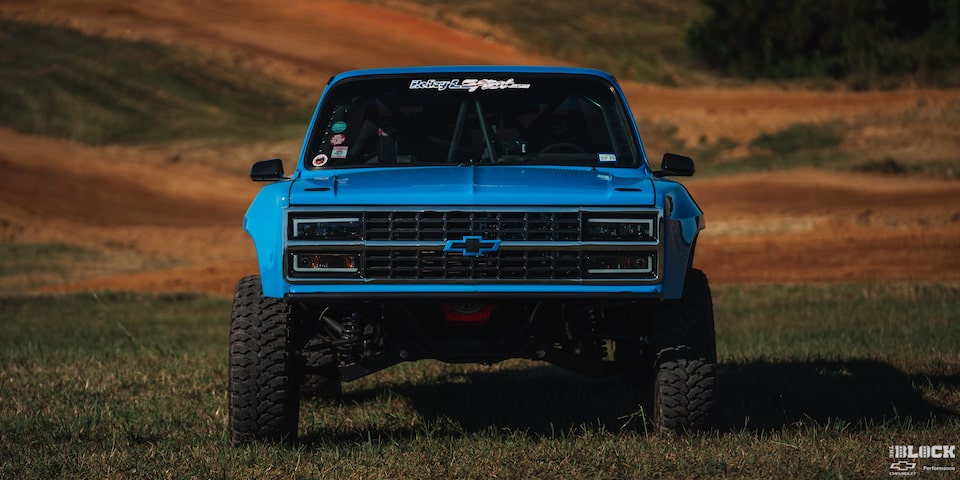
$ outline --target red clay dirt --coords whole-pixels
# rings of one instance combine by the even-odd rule
[[[107,252],[119,259],[129,254],[165,261],[137,272],[119,267],[39,287],[43,291],[103,290],[200,291],[229,295],[240,276],[257,272],[252,244],[240,228],[243,212],[258,188],[244,176],[251,160],[272,156],[272,144],[259,156],[226,155],[180,145],[168,149],[140,147],[93,147],[0,129],[0,242],[61,243]],[[960,181],[841,173],[807,169],[690,180],[686,183],[707,214],[707,230],[701,235],[696,264],[707,272],[713,283],[765,282],[960,281]],[[0,6],[0,17],[69,25],[94,34],[184,44],[319,90],[331,74],[345,69],[410,64],[538,64],[554,62],[398,12],[340,1],[184,0],[144,3],[109,0],[5,0]],[[788,91],[772,88],[668,88],[626,82],[624,86],[637,116],[678,125],[677,137],[691,145],[724,137],[741,141],[800,122],[846,121],[899,113],[923,104],[960,102],[960,90],[901,90],[871,93]],[[190,151],[177,161],[171,161],[171,151]],[[295,153],[298,145],[278,147]]]

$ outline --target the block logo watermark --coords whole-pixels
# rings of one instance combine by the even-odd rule
[[[894,461],[890,464],[888,475],[893,476],[917,476],[919,471],[930,472],[956,472],[956,465],[923,465],[918,468],[918,460],[929,460],[956,459],[957,445],[890,445],[888,451],[888,457]]]
[[[929,458],[946,459],[956,459],[956,445],[923,445],[919,446],[909,445],[893,445],[889,447],[889,457],[895,459],[916,459],[920,458],[925,459]]]

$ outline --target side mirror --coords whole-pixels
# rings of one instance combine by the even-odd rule
[[[284,179],[284,172],[282,160],[278,158],[265,160],[255,162],[251,168],[250,175],[252,181],[275,181]]]
[[[695,163],[692,158],[682,155],[671,153],[665,153],[662,159],[661,170],[654,172],[655,177],[674,176],[692,176],[695,172]]]

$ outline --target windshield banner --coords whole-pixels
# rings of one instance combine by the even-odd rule
[[[479,90],[529,89],[532,84],[515,83],[514,78],[505,80],[483,79],[463,79],[439,80],[433,79],[421,80],[417,79],[410,81],[409,90],[435,90],[439,91],[452,90],[466,90],[472,93]]]

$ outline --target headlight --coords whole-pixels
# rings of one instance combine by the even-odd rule
[[[358,265],[359,254],[323,253],[296,253],[292,255],[292,270],[297,273],[304,274],[355,274],[359,272]]]
[[[656,239],[655,220],[651,218],[646,219],[638,218],[624,218],[588,218],[585,230],[586,240],[599,241],[650,241]]]
[[[655,265],[655,259],[654,254],[638,253],[632,254],[592,254],[587,257],[589,274],[649,274],[653,273]]]
[[[291,222],[290,239],[295,240],[355,240],[361,238],[361,220],[356,217],[343,218],[339,217],[294,217]]]

